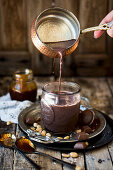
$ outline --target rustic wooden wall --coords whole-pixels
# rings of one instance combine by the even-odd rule
[[[60,7],[67,9],[74,13],[78,18],[80,22],[82,29],[91,26],[98,25],[101,20],[109,11],[113,9],[113,0],[92,0],[94,1],[88,0],[0,0],[0,75],[7,75],[11,73],[20,68],[24,68],[28,67],[33,69],[34,73],[37,75],[49,75],[51,72],[51,66],[52,60],[49,58],[41,54],[36,50],[31,41],[30,32],[31,24],[35,16],[45,9],[50,7],[54,5]],[[113,39],[109,37],[105,34],[96,41],[93,37],[93,33],[88,33],[88,34],[81,36],[79,46],[77,50],[70,56],[64,57],[63,72],[63,76],[71,76],[75,75],[88,76],[96,76],[113,75],[113,68],[112,70],[113,62]],[[56,60],[56,75],[58,75],[58,67],[60,61]]]

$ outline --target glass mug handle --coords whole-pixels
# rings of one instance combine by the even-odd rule
[[[83,110],[84,107],[85,108],[84,111],[87,107],[87,109],[91,109],[92,107],[90,105],[89,100],[85,97],[81,96],[81,102],[82,102],[82,101],[86,104],[83,104],[81,103],[81,108],[83,108],[80,110]]]

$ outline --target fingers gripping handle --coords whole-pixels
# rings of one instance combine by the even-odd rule
[[[85,29],[80,31],[81,34],[87,33],[88,32],[102,30],[106,30],[111,29],[111,28],[113,25],[113,21],[112,21],[108,23],[106,23],[102,25],[97,26],[88,28]]]

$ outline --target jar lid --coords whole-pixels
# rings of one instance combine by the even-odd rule
[[[17,80],[21,80],[25,81],[30,80],[33,78],[33,73],[31,69],[20,69],[22,70],[17,70],[14,74],[15,79]]]

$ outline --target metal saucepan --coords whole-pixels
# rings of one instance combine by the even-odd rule
[[[69,55],[70,54],[77,48],[79,41],[80,34],[92,31],[99,30],[106,30],[110,29],[113,24],[113,21],[109,23],[104,24],[99,26],[89,28],[82,30],[80,30],[80,25],[78,20],[75,16],[74,14],[67,10],[60,8],[56,7],[54,8],[50,8],[43,11],[40,15],[35,18],[32,24],[31,31],[31,35],[32,41],[36,48],[43,54],[49,57],[54,58],[58,57],[58,53],[51,47],[53,46],[49,46],[48,43],[60,43],[59,45],[61,46],[63,41],[64,43],[68,40],[73,40],[72,42],[68,44],[63,52],[63,56]]]

